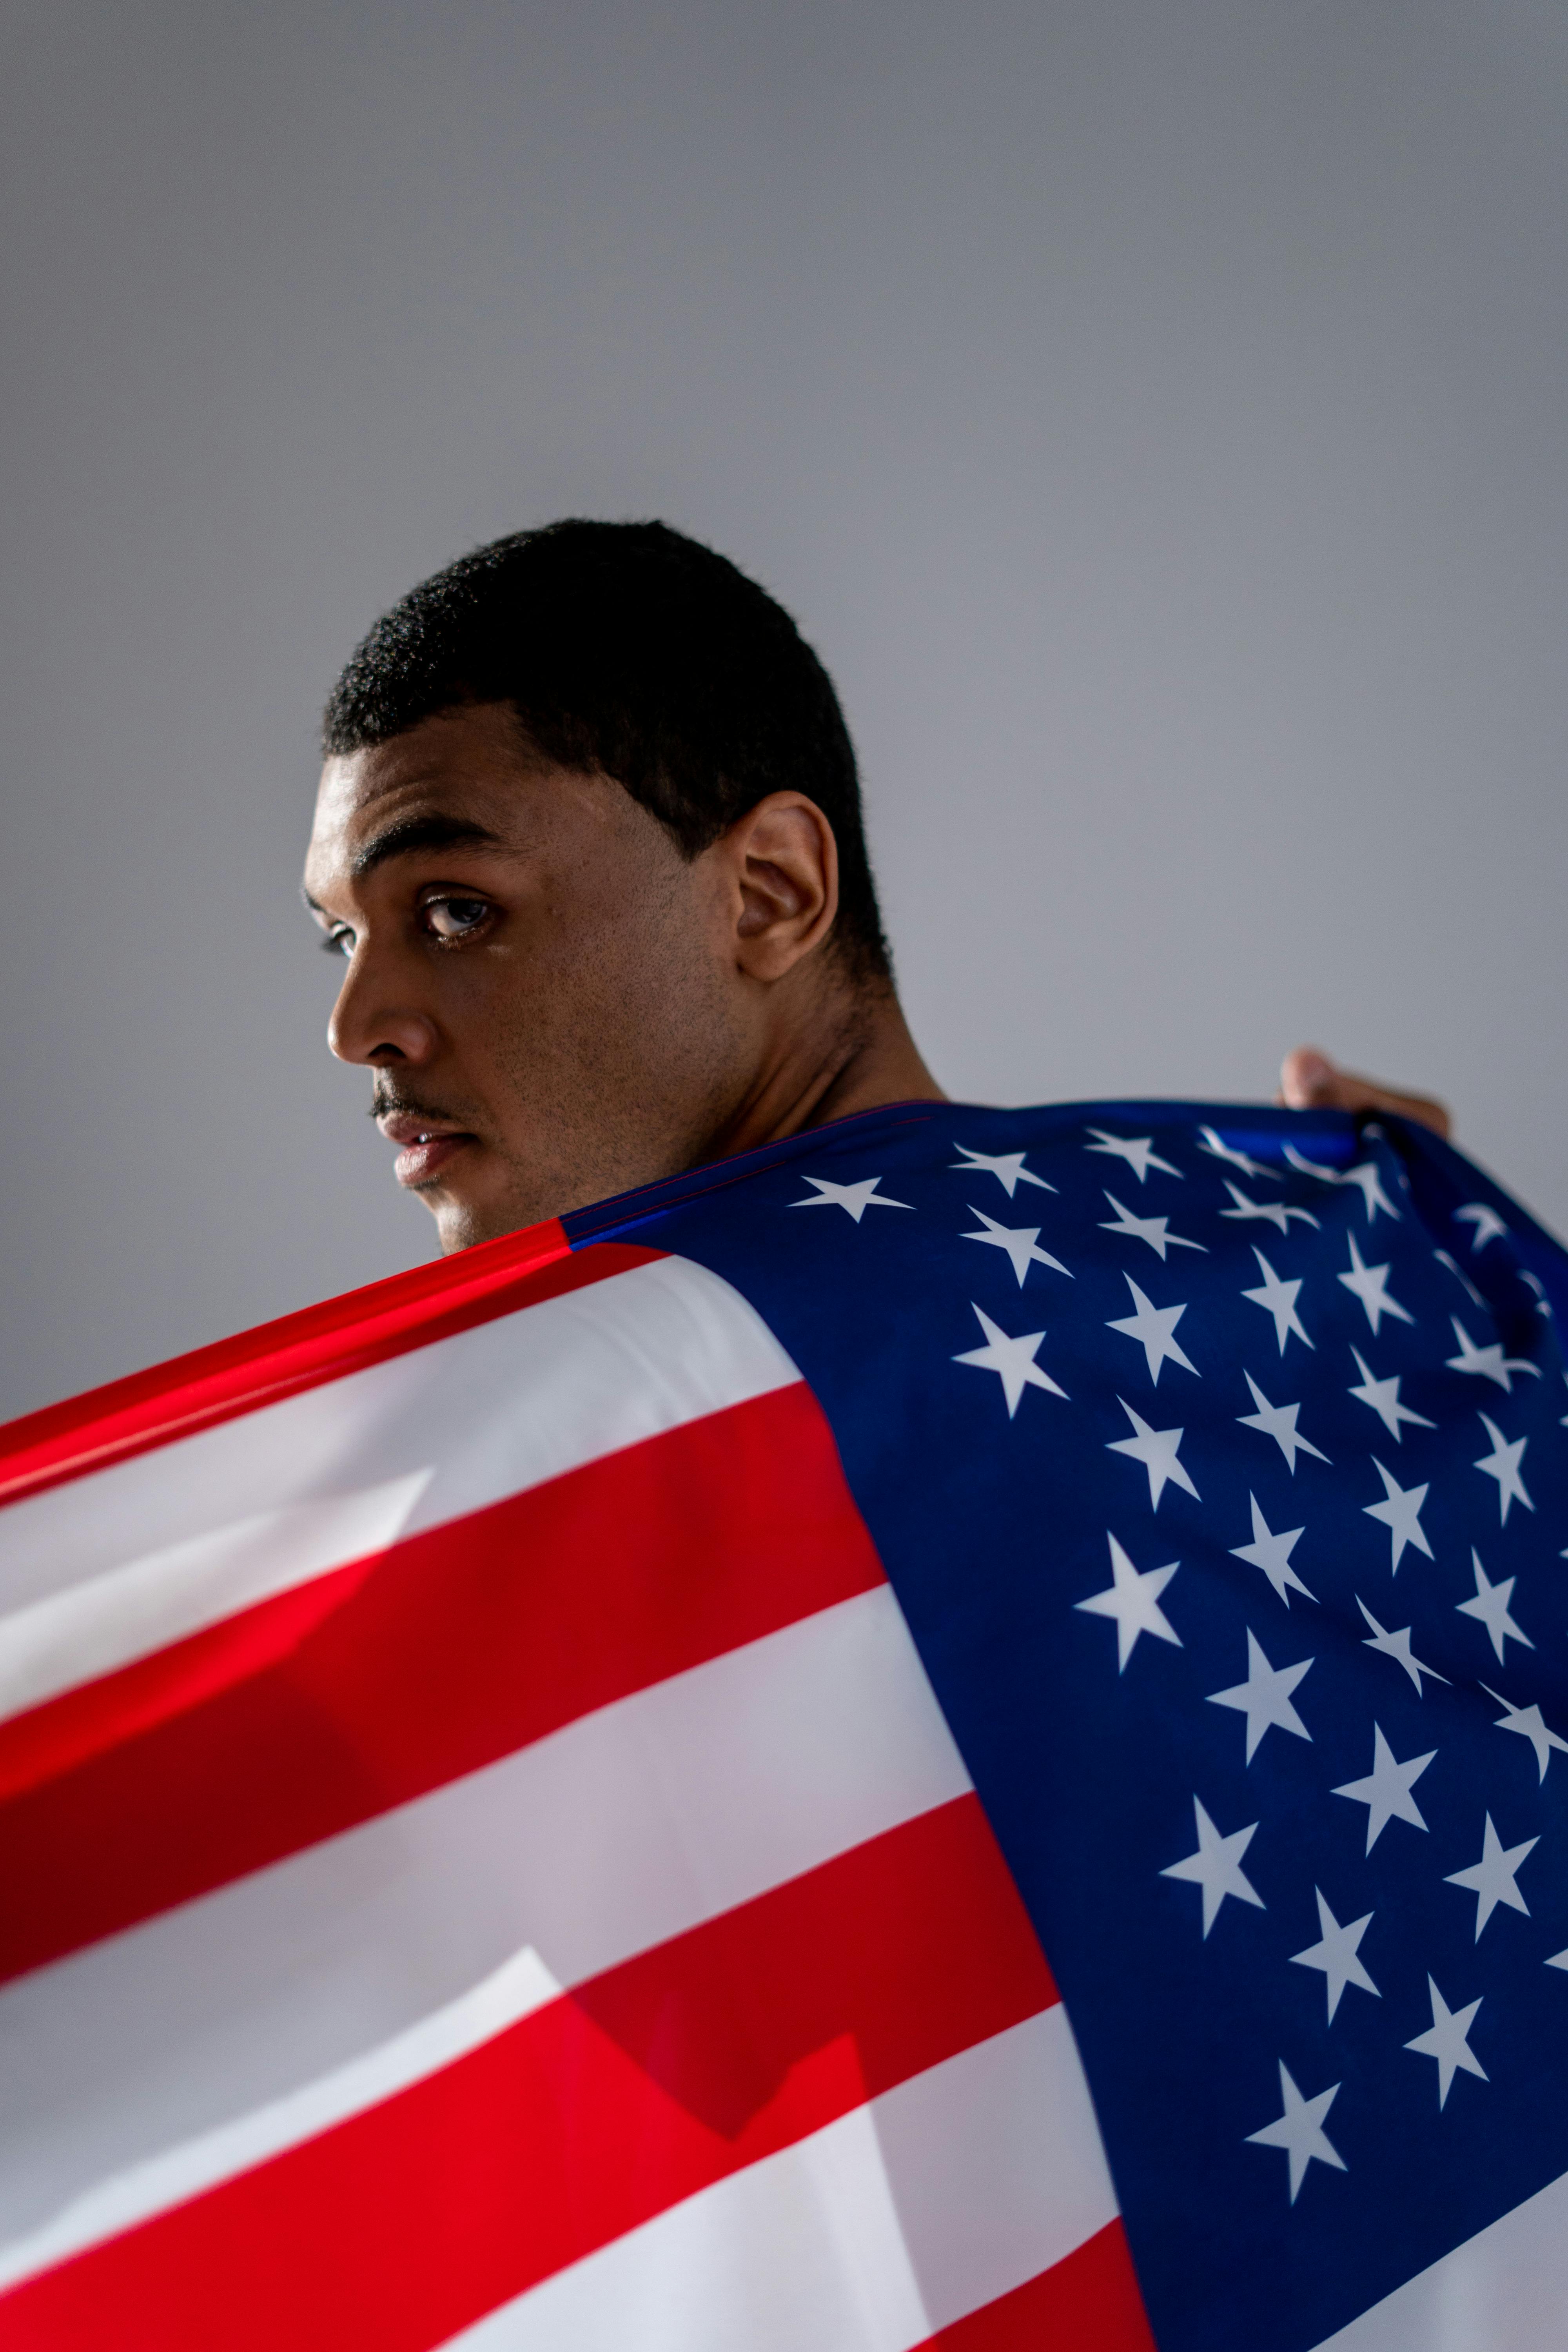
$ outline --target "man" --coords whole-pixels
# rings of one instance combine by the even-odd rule
[[[1367,2352],[1443,2340],[1496,2352],[1568,2337],[1559,2246],[1568,2202],[1568,1931],[1560,1543],[1568,1508],[1562,1412],[1568,1259],[1514,1202],[1419,1125],[1201,1105],[1122,1104],[1002,1111],[945,1104],[898,1011],[860,829],[853,759],[830,684],[784,614],[727,563],[657,526],[565,525],[484,551],[418,591],[377,627],[334,691],[308,892],[346,972],[333,1044],[371,1068],[401,1173],[466,1260],[412,1271],[24,1423],[0,1465],[7,1574],[0,1598],[0,2336],[6,2344],[388,2352],[987,2352],[1070,2343],[1106,2352]],[[1290,1097],[1443,1118],[1296,1054]]]
[[[399,1152],[396,1175],[434,1213],[446,1252],[878,1105],[942,1098],[900,1009],[867,855],[854,752],[829,677],[781,607],[728,561],[664,526],[569,520],[493,542],[415,589],[372,629],[331,693],[305,891],[330,948],[349,962],[329,1034],[334,1054],[375,1071],[374,1116]],[[1279,1099],[1289,1107],[1391,1110],[1447,1131],[1442,1106],[1338,1072],[1322,1055],[1303,1048],[1286,1058]]]

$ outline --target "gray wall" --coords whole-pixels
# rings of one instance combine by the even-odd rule
[[[1258,1097],[1298,1038],[1453,1097],[1463,1139],[1560,1224],[1568,1223],[1563,971],[1568,16],[1517,0],[780,0],[780,5],[521,0],[13,0],[5,44],[7,320],[4,961],[7,1189],[0,1406],[12,1412],[411,1262],[429,1251],[424,1213],[397,1197],[356,1076],[329,1065],[321,1043],[333,979],[294,899],[312,780],[312,716],[337,665],[379,607],[464,546],[560,511],[665,516],[733,553],[791,604],[840,681],[865,759],[875,849],[913,1021],[934,1066],[955,1092],[1001,1101],[1134,1091]]]

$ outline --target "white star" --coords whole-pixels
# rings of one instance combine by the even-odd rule
[[[1384,1522],[1391,1531],[1391,1572],[1396,1575],[1404,1549],[1410,1544],[1429,1559],[1433,1557],[1431,1547],[1420,1524],[1419,1515],[1430,1488],[1425,1484],[1404,1490],[1375,1455],[1373,1461],[1381,1476],[1385,1490],[1384,1501],[1363,1507],[1365,1514]]]
[[[1068,1393],[1034,1362],[1034,1357],[1046,1334],[1043,1330],[1014,1338],[1005,1333],[973,1301],[972,1306],[985,1336],[985,1346],[954,1356],[953,1362],[995,1372],[1001,1380],[1009,1420],[1015,1416],[1026,1386],[1036,1387],[1065,1398]]]
[[[1288,1337],[1294,1334],[1310,1348],[1315,1344],[1306,1332],[1296,1312],[1296,1300],[1302,1285],[1301,1280],[1281,1281],[1263,1254],[1254,1244],[1253,1253],[1265,1279],[1260,1286],[1242,1292],[1242,1297],[1268,1311],[1274,1319],[1279,1352],[1282,1356]]]
[[[1397,1222],[1401,1213],[1383,1189],[1380,1174],[1375,1162],[1370,1160],[1344,1171],[1340,1180],[1342,1183],[1358,1186],[1362,1192],[1368,1223],[1373,1223],[1379,1210]]]
[[[1184,1467],[1176,1457],[1184,1431],[1181,1428],[1152,1430],[1125,1401],[1118,1399],[1133,1427],[1135,1434],[1127,1440],[1109,1442],[1107,1449],[1127,1455],[1143,1465],[1149,1477],[1151,1507],[1157,1510],[1166,1483],[1173,1483],[1195,1498],[1202,1499]]]
[[[1349,1387],[1349,1394],[1376,1412],[1397,1443],[1402,1443],[1401,1423],[1430,1428],[1436,1425],[1432,1421],[1399,1402],[1400,1376],[1391,1376],[1380,1381],[1374,1380],[1359,1351],[1352,1347],[1352,1353],[1362,1377],[1362,1384]]]
[[[1474,1202],[1459,1207],[1453,1213],[1455,1222],[1467,1222],[1473,1227],[1470,1247],[1472,1255],[1478,1253],[1494,1239],[1507,1236],[1508,1228],[1502,1217],[1489,1205]]]
[[[1538,1315],[1550,1318],[1553,1311],[1546,1295],[1544,1286],[1539,1276],[1529,1269],[1520,1268],[1520,1278],[1533,1290],[1536,1296],[1536,1311]]]
[[[1197,1376],[1197,1371],[1173,1337],[1174,1327],[1187,1308],[1184,1304],[1157,1309],[1129,1275],[1125,1277],[1137,1311],[1134,1316],[1108,1322],[1108,1328],[1132,1339],[1144,1348],[1150,1378],[1156,1386],[1163,1362],[1170,1360]]]
[[[1206,1253],[1205,1245],[1168,1233],[1168,1219],[1164,1217],[1141,1218],[1132,1213],[1107,1190],[1104,1196],[1118,1213],[1118,1222],[1103,1221],[1100,1229],[1140,1239],[1154,1249],[1163,1262],[1168,1246],[1183,1246]]]
[[[1281,1181],[1279,1171],[1256,1160],[1244,1151],[1228,1145],[1215,1129],[1205,1125],[1199,1131],[1201,1139],[1198,1148],[1207,1155],[1233,1165],[1248,1177]]]
[[[1476,1306],[1484,1309],[1487,1302],[1468,1274],[1448,1252],[1437,1248],[1434,1254],[1438,1262],[1445,1265],[1463,1285]]]
[[[1320,1222],[1310,1213],[1300,1207],[1274,1202],[1263,1202],[1253,1201],[1227,1178],[1224,1183],[1235,1204],[1232,1208],[1219,1213],[1222,1218],[1235,1220],[1266,1220],[1274,1223],[1282,1234],[1288,1234],[1289,1218],[1296,1217],[1316,1228]]]
[[[1436,1757],[1436,1751],[1401,1762],[1394,1758],[1378,1726],[1374,1724],[1374,1754],[1372,1772],[1365,1778],[1336,1788],[1332,1792],[1369,1807],[1365,1853],[1369,1853],[1391,1819],[1399,1819],[1425,1832],[1428,1828],[1409,1790]]]
[[[1360,1299],[1367,1315],[1373,1336],[1377,1337],[1383,1316],[1387,1315],[1405,1323],[1414,1323],[1415,1318],[1385,1291],[1390,1265],[1386,1263],[1368,1267],[1361,1257],[1353,1232],[1347,1236],[1351,1260],[1351,1270],[1338,1274],[1338,1281]]]
[[[1021,1288],[1024,1285],[1030,1264],[1037,1263],[1071,1277],[1070,1271],[1058,1259],[1037,1245],[1039,1228],[1008,1229],[972,1206],[969,1213],[979,1218],[984,1230],[965,1234],[961,1237],[999,1247],[1007,1254]]]
[[[1548,1958],[1544,1964],[1568,1972],[1568,1947],[1562,1951]]]
[[[1125,1160],[1142,1183],[1145,1181],[1150,1169],[1155,1168],[1178,1178],[1184,1172],[1153,1151],[1152,1137],[1121,1138],[1092,1126],[1086,1130],[1097,1140],[1084,1148],[1088,1150],[1120,1157]]]
[[[1482,2002],[1479,1997],[1458,2012],[1449,2011],[1431,1975],[1427,1975],[1433,2021],[1430,2030],[1403,2045],[1407,2050],[1432,2057],[1438,2063],[1439,2107],[1444,2107],[1456,2071],[1461,2069],[1484,2080],[1490,2079],[1468,2046],[1468,2034]]]
[[[1320,1969],[1325,1974],[1328,2021],[1331,2022],[1345,1988],[1352,1984],[1379,1998],[1381,1993],[1358,1957],[1360,1943],[1373,1913],[1346,1925],[1339,1924],[1321,1891],[1315,1889],[1321,1932],[1321,1941],[1290,1958],[1293,1963]]]
[[[1424,1695],[1423,1675],[1447,1685],[1447,1679],[1414,1657],[1411,1648],[1411,1627],[1391,1632],[1382,1626],[1358,1595],[1357,1601],[1365,1621],[1373,1629],[1373,1636],[1363,1643],[1394,1660],[1408,1674],[1419,1695]]]
[[[1372,1223],[1380,1210],[1397,1222],[1400,1213],[1384,1191],[1376,1163],[1370,1160],[1342,1172],[1307,1160],[1288,1143],[1284,1148],[1285,1156],[1293,1167],[1329,1184],[1357,1186],[1362,1192],[1368,1223]]]
[[[1501,1340],[1478,1347],[1456,1315],[1450,1318],[1460,1353],[1446,1360],[1446,1367],[1462,1373],[1486,1378],[1511,1394],[1512,1374],[1517,1370],[1539,1378],[1541,1370],[1527,1359],[1506,1358]]]
[[[1117,1626],[1119,1674],[1124,1670],[1141,1634],[1149,1633],[1181,1647],[1181,1640],[1159,1605],[1160,1596],[1180,1565],[1176,1561],[1147,1571],[1138,1571],[1116,1538],[1108,1532],[1113,1581],[1111,1586],[1074,1604],[1078,1610],[1111,1618]]]
[[[1343,2171],[1347,2167],[1321,2126],[1341,2086],[1337,2083],[1311,2099],[1304,2099],[1282,2060],[1279,2065],[1284,2113],[1274,2122],[1247,2136],[1247,2143],[1282,2149],[1288,2156],[1289,2201],[1293,2206],[1310,2161],[1316,2159]]]
[[[899,1202],[879,1193],[879,1176],[849,1184],[842,1184],[808,1176],[805,1180],[816,1188],[816,1198],[804,1199],[789,1205],[795,1208],[828,1205],[840,1206],[858,1225],[868,1206],[883,1206],[898,1209],[911,1209],[913,1204]]]
[[[1474,1597],[1455,1605],[1458,1611],[1478,1621],[1486,1628],[1499,1660],[1504,1660],[1504,1643],[1510,1636],[1531,1649],[1536,1645],[1517,1625],[1509,1611],[1516,1578],[1510,1577],[1493,1583],[1489,1580],[1475,1547],[1471,1552],[1476,1587]]]
[[[1315,1601],[1316,1596],[1306,1587],[1290,1565],[1290,1552],[1304,1530],[1300,1528],[1277,1534],[1271,1532],[1255,1496],[1249,1494],[1254,1540],[1248,1545],[1230,1548],[1233,1555],[1263,1570],[1281,1601],[1289,1607],[1289,1592],[1291,1588]]]
[[[1500,1524],[1506,1523],[1511,1502],[1516,1498],[1532,1512],[1534,1506],[1521,1476],[1521,1464],[1529,1441],[1527,1436],[1509,1444],[1497,1426],[1484,1412],[1479,1415],[1494,1448],[1490,1454],[1477,1460],[1473,1465],[1496,1480],[1499,1487]]]
[[[1282,1669],[1272,1666],[1255,1635],[1247,1629],[1248,1678],[1242,1684],[1208,1696],[1210,1702],[1240,1711],[1246,1717],[1246,1762],[1249,1764],[1268,1728],[1279,1727],[1310,1742],[1311,1738],[1291,1701],[1291,1696],[1314,1662],[1310,1658]]]
[[[963,1156],[960,1162],[950,1164],[955,1170],[964,1173],[975,1170],[994,1174],[1010,1200],[1020,1182],[1055,1192],[1058,1189],[1026,1168],[1026,1153],[993,1155],[973,1151],[961,1144],[954,1144]]]
[[[1202,1934],[1205,1940],[1225,1899],[1230,1895],[1258,1907],[1267,1907],[1241,1867],[1241,1860],[1257,1829],[1256,1822],[1226,1836],[1221,1834],[1195,1796],[1194,1801],[1198,1846],[1194,1853],[1163,1870],[1159,1874],[1197,1885],[1202,1892]]]
[[[1540,1780],[1544,1781],[1552,1751],[1558,1750],[1568,1754],[1568,1741],[1545,1725],[1539,1705],[1533,1704],[1527,1708],[1515,1707],[1500,1695],[1482,1684],[1481,1688],[1506,1710],[1504,1716],[1497,1719],[1496,1727],[1516,1733],[1530,1740],[1537,1760]]]
[[[1274,1406],[1270,1403],[1248,1371],[1245,1376],[1258,1410],[1252,1414],[1237,1417],[1241,1423],[1273,1438],[1279,1445],[1293,1475],[1297,1453],[1303,1452],[1327,1464],[1329,1457],[1297,1432],[1296,1422],[1300,1407],[1297,1404]]]
[[[1488,1811],[1485,1817],[1482,1856],[1475,1865],[1447,1875],[1444,1882],[1477,1895],[1476,1942],[1500,1903],[1529,1916],[1529,1907],[1516,1885],[1517,1872],[1540,1840],[1535,1836],[1508,1850],[1503,1847]]]
[[[1337,1185],[1344,1181],[1342,1171],[1307,1159],[1294,1145],[1286,1142],[1283,1147],[1284,1156],[1290,1165],[1300,1172],[1308,1174],[1327,1184]]]

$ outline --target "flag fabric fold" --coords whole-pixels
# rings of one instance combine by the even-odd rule
[[[1568,2330],[1568,1257],[1489,1178],[1420,1129],[1252,1108],[1125,1102],[1010,1113],[922,1103],[865,1115],[461,1255],[13,1425],[0,1466],[0,2346],[568,2352],[634,2343],[680,2352],[996,2352],[1049,2342],[1110,2352],[1415,2352],[1458,2326],[1475,2352],[1523,2352]]]

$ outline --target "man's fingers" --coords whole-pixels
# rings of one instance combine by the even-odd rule
[[[1368,1078],[1341,1070],[1318,1048],[1304,1045],[1289,1053],[1282,1063],[1279,1091],[1276,1098],[1283,1107],[1296,1108],[1331,1108],[1352,1112],[1382,1111],[1405,1117],[1447,1137],[1451,1122],[1447,1107],[1433,1097],[1400,1092]]]

